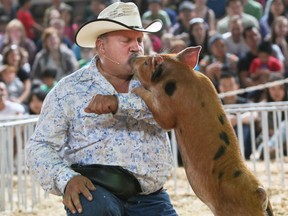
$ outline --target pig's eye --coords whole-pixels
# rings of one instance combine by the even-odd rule
[[[144,66],[148,66],[149,65],[148,61],[145,61],[144,64]]]

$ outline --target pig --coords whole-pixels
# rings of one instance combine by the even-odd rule
[[[223,107],[213,84],[203,73],[193,70],[198,62],[199,54],[201,47],[198,46],[194,47],[189,47],[176,54],[160,54],[148,56],[139,56],[134,59],[132,63],[134,72],[138,77],[141,83],[141,87],[136,88],[132,91],[142,98],[153,115],[157,123],[163,128],[169,130],[174,128],[178,146],[183,162],[188,181],[196,195],[209,207],[215,216],[273,216],[273,211],[267,193],[259,181],[247,166],[241,154],[237,138],[233,129],[225,114]]]

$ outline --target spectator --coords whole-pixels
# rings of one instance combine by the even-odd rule
[[[66,6],[70,6],[69,5],[65,3],[61,0],[51,0],[51,2],[50,0],[51,6],[47,8],[46,9],[44,13],[43,22],[45,28],[48,27],[49,23],[49,21],[51,18],[51,13],[54,13],[51,11],[58,11],[58,14],[60,14],[61,9]],[[55,18],[60,18],[58,17],[52,17]]]
[[[14,102],[8,100],[7,97],[8,93],[7,92],[6,86],[4,82],[0,81],[0,116],[15,115],[20,115],[25,113],[25,109],[24,108],[21,104]]]
[[[22,82],[24,85],[24,89],[21,95],[18,99],[18,103],[23,103],[27,102],[27,99],[30,93],[31,89],[30,67],[30,66],[27,61],[28,55],[26,51],[22,48],[15,45],[11,45],[13,46],[7,47],[3,50],[3,64],[4,64],[15,67],[17,72],[16,71],[17,76]]]
[[[262,38],[266,39],[265,38],[271,31],[271,27],[273,22],[276,17],[281,16],[285,16],[285,4],[284,0],[274,0],[272,1],[267,14],[263,14],[265,15],[260,19],[260,29],[262,37]]]
[[[17,19],[22,22],[23,25],[25,29],[27,37],[34,41],[35,42],[37,41],[37,37],[34,31],[35,29],[41,32],[43,31],[43,27],[35,21],[30,11],[31,4],[31,0],[19,0],[19,9],[17,12]]]
[[[34,89],[33,89],[29,98],[28,105],[28,111],[30,115],[39,115],[41,112],[42,107],[44,99],[46,98],[47,94],[48,93],[40,88],[36,88]]]
[[[213,10],[206,6],[207,0],[194,0],[195,6],[195,17],[198,17],[204,19],[204,21],[208,24],[209,28],[209,35],[211,35],[215,33],[216,29],[216,21],[215,14]]]
[[[200,71],[206,75],[212,81],[218,91],[219,79],[222,73],[229,73],[233,75],[237,75],[237,67],[238,57],[233,54],[229,53],[227,53],[227,48],[225,44],[224,40],[221,34],[215,34],[209,38],[208,45],[211,54],[204,56],[204,58],[200,61],[199,66],[200,64]]]
[[[0,70],[0,80],[4,82],[6,86],[8,94],[8,99],[13,102],[20,103],[24,101],[20,98],[24,89],[24,85],[21,81],[17,76],[16,74],[17,72],[15,67],[7,65],[3,65]]]
[[[223,18],[217,22],[217,32],[223,34],[227,32],[228,32],[229,28],[228,29],[229,21],[233,15],[237,15],[241,17],[243,24],[244,28],[249,26],[253,26],[259,28],[259,24],[257,19],[254,17],[250,15],[243,12],[243,4],[242,0],[227,0],[226,11],[227,11],[227,15]]]
[[[244,12],[253,16],[258,20],[260,20],[263,15],[263,9],[262,5],[258,1],[252,0],[243,0],[244,10]]]
[[[51,8],[49,11],[48,16],[43,20],[43,24],[44,28],[49,27],[50,25],[50,21],[54,19],[58,19],[62,17],[61,16],[60,11],[54,8]]]
[[[37,53],[34,63],[32,67],[32,75],[33,79],[40,79],[43,72],[48,68],[53,68],[57,70],[56,80],[58,81],[65,76],[71,73],[79,67],[78,63],[74,54],[66,45],[62,44],[60,40],[59,35],[56,29],[52,27],[48,27],[50,28],[46,28],[41,37],[42,41],[43,47],[40,52]]]
[[[41,77],[41,80],[43,84],[40,87],[40,89],[47,93],[49,93],[51,90],[57,83],[56,79],[57,71],[56,69],[52,69],[48,68],[46,69],[45,69]]]
[[[178,12],[178,20],[175,25],[171,27],[171,33],[176,36],[179,36],[183,38],[187,38],[189,40],[188,32],[189,32],[190,23],[189,23],[191,19],[195,17],[195,5],[192,3],[188,1],[184,1],[179,5]]]
[[[65,34],[65,21],[63,19],[59,18],[55,18],[55,19],[50,20],[49,27],[52,27],[56,29],[61,40],[61,43],[65,44],[69,49],[71,49],[74,42],[74,38],[71,42],[71,34],[70,36]]]
[[[209,27],[205,21],[201,18],[194,18],[190,20],[190,25],[189,34],[190,38],[189,42],[189,46],[196,46],[200,45],[202,47],[201,51],[199,55],[199,61],[201,61],[205,55],[206,55],[210,54],[208,46],[209,32]]]
[[[268,132],[269,140],[267,145],[268,145],[270,157],[272,159],[274,159],[276,154],[277,143],[280,139],[283,142],[279,144],[283,146],[284,154],[287,155],[286,142],[285,121],[284,123],[285,118],[285,114],[283,110],[280,115],[280,122],[277,116],[276,121],[276,123],[278,127],[278,129],[276,132],[275,129],[276,125],[274,125],[273,115],[272,111],[268,113]],[[287,87],[284,83],[279,85],[273,86],[268,88],[265,92],[265,96],[264,101],[267,102],[281,102],[288,101]],[[264,159],[263,144],[263,133],[261,133],[257,138],[257,143],[260,144],[258,148],[258,149],[260,153],[260,159]],[[284,78],[282,75],[273,73],[269,76],[268,82],[271,82],[283,80]]]
[[[267,40],[274,44],[278,45],[282,52],[284,56],[284,63],[283,61],[285,68],[285,77],[288,77],[288,20],[287,18],[283,16],[279,16],[278,18],[277,16],[272,24],[271,34],[267,38]]]
[[[233,15],[229,21],[229,27],[228,25],[229,30],[228,32],[223,34],[223,38],[224,38],[227,49],[228,52],[233,54],[239,57],[240,58],[244,56],[247,52],[249,49],[244,40],[243,36],[243,32],[244,28],[241,17],[239,15],[235,15],[234,17]]]
[[[162,0],[148,0],[149,4],[149,10],[145,12],[142,16],[142,20],[144,25],[151,22],[152,20],[159,19],[162,21],[163,25],[163,26],[162,30],[154,34],[156,35],[160,38],[162,37],[163,33],[167,32],[170,30],[171,26],[171,21],[168,14],[167,13],[162,7]]]
[[[65,21],[63,19],[59,18],[54,18],[56,19],[51,19],[49,24],[47,25],[50,27],[52,27],[56,29],[59,36],[62,44],[64,44],[70,49],[72,49],[73,45],[73,44],[68,37],[64,34],[65,28]],[[36,44],[37,46],[37,52],[39,52],[43,47],[43,43],[42,38],[39,38],[39,39]]]
[[[246,160],[249,160],[252,152],[251,139],[250,120],[251,116],[250,112],[245,112],[241,114],[241,120],[243,132],[244,152],[244,156]],[[222,93],[226,93],[232,91],[238,90],[239,88],[238,77],[228,73],[222,73],[219,79],[219,92]],[[226,96],[222,98],[222,102],[224,105],[235,104],[241,104],[250,103],[247,99],[242,97],[235,94],[236,95]],[[228,119],[232,125],[236,134],[238,135],[237,122],[237,116],[234,114],[227,114]],[[258,120],[258,116],[257,112],[253,112],[252,116],[254,120]]]
[[[283,75],[284,70],[282,62],[276,58],[272,55],[273,52],[271,43],[266,41],[264,41],[259,45],[258,50],[258,57],[254,58],[252,61],[249,69],[250,75],[255,84],[263,84],[267,82],[270,74],[273,73],[278,73],[282,75]]]
[[[9,20],[15,19],[16,17],[17,10],[17,6],[12,3],[15,1],[11,0],[0,0],[0,16],[7,16]]]
[[[34,41],[33,41],[26,36],[26,34],[25,29],[23,25],[19,20],[15,19],[12,19],[7,25],[5,30],[5,34],[2,46],[0,49],[2,53],[6,46],[7,47],[14,45],[24,48],[28,55],[28,61],[30,65],[32,65],[36,54],[36,47]]]
[[[71,6],[64,6],[60,11],[62,20],[64,20],[64,33],[63,33],[66,38],[68,38],[72,45],[74,43],[75,33],[78,29],[78,24],[74,22],[74,19],[73,10]]]

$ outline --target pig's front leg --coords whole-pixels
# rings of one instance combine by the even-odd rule
[[[140,97],[142,98],[142,99],[145,103],[151,112],[154,114],[155,110],[156,109],[152,106],[154,105],[153,102],[153,96],[151,92],[151,91],[148,90],[143,87],[138,87],[134,89],[133,88],[132,93],[134,93]]]
[[[165,104],[165,101],[160,99],[159,96],[155,96],[155,91],[154,93],[148,90],[143,87],[138,87],[134,89],[133,89],[132,93],[133,92],[143,99],[143,100],[153,115],[153,116],[155,120],[162,128],[167,129],[171,129],[175,127],[176,121],[174,113],[173,115],[173,110],[171,110],[169,104]],[[163,105],[161,102],[163,102],[164,101]]]

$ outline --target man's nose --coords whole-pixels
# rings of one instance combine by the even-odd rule
[[[130,48],[130,52],[138,52],[143,51],[143,48],[142,44],[137,41],[133,41]]]

